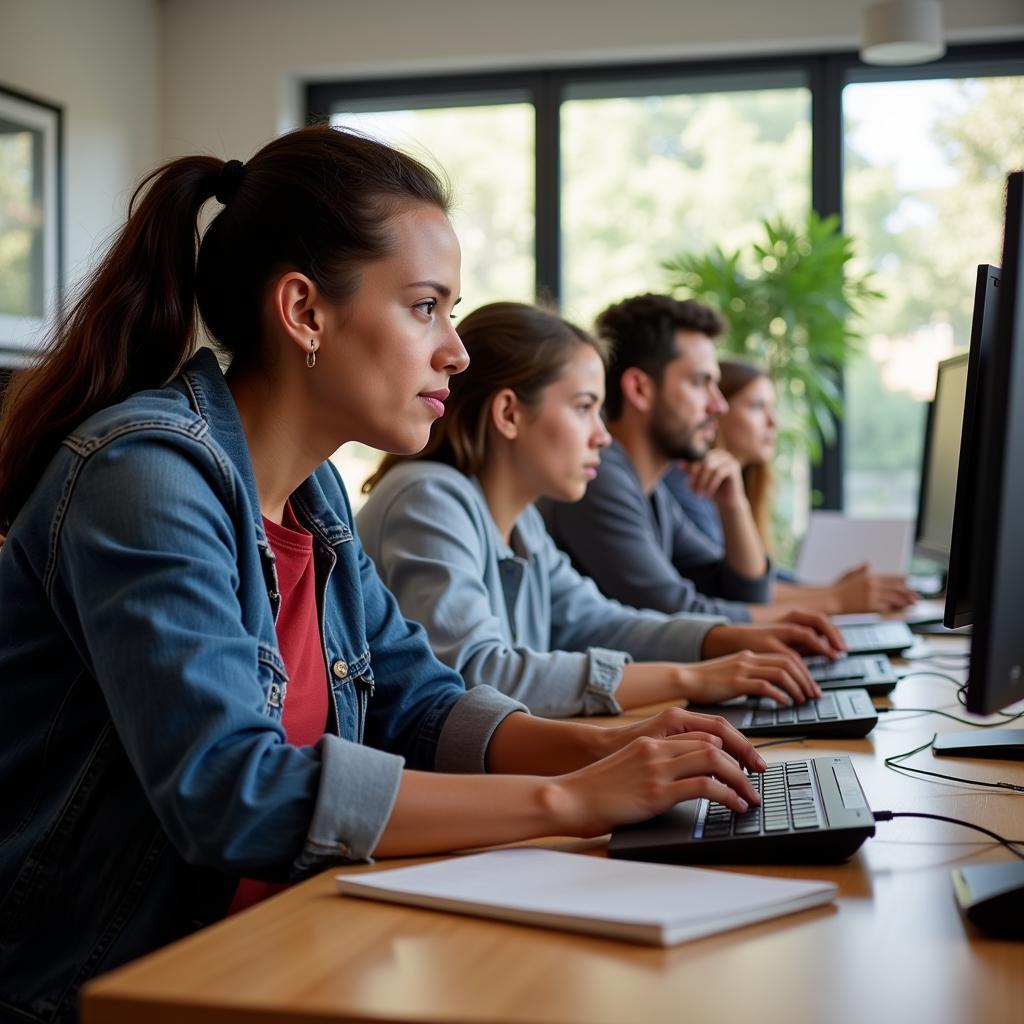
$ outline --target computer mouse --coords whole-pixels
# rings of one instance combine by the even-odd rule
[[[966,866],[953,870],[952,877],[956,898],[965,918],[979,929],[997,938],[1024,940],[1024,860],[1015,862]]]

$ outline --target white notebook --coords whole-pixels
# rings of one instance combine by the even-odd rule
[[[653,945],[667,946],[830,902],[837,896],[834,883],[784,879],[550,851],[537,848],[511,848],[390,870],[335,876],[340,894],[610,936]]]

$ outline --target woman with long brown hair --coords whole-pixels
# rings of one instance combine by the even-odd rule
[[[800,702],[819,693],[801,660],[774,635],[790,626],[734,626],[712,617],[683,614],[672,616],[629,608],[601,595],[593,581],[578,574],[549,537],[533,502],[541,497],[578,502],[594,475],[609,437],[600,415],[604,393],[603,344],[551,311],[505,301],[481,307],[464,318],[457,329],[471,359],[467,370],[452,380],[446,416],[433,424],[429,443],[416,455],[390,455],[364,488],[372,493],[357,518],[364,545],[407,616],[424,624],[436,655],[460,673],[468,687],[491,684],[546,717],[612,713],[657,701],[678,699],[714,703],[742,694],[767,695],[784,702]],[[732,653],[711,658],[712,647]]]
[[[769,553],[772,548],[774,485],[774,462],[778,423],[775,385],[768,373],[750,362],[733,358],[719,359],[721,375],[719,387],[729,405],[728,411],[719,417],[716,447],[719,455],[683,469],[675,467],[665,478],[665,484],[681,506],[690,523],[706,545],[709,557],[720,557],[725,544],[718,510],[704,482],[717,457],[738,461],[745,492],[764,547]],[[867,566],[859,566],[844,574],[829,586],[803,586],[793,575],[777,576],[772,593],[772,603],[805,607],[830,614],[891,611],[904,607],[917,599],[901,577],[869,573]]]
[[[30,1021],[71,1018],[82,982],[333,862],[435,852],[549,835],[595,836],[701,794],[741,811],[758,798],[741,768],[764,769],[754,748],[721,720],[677,710],[613,729],[535,719],[517,702],[485,686],[467,693],[459,676],[434,658],[420,628],[404,619],[360,547],[344,488],[326,458],[347,440],[408,454],[422,447],[467,356],[449,318],[459,294],[460,255],[441,182],[415,160],[369,139],[322,127],[283,135],[244,163],[199,156],[177,159],[150,175],[127,222],[36,368],[13,386],[0,433],[0,683],[0,951],[0,1014]],[[226,377],[209,349],[195,350],[195,307],[230,365]],[[202,234],[201,211],[214,198],[219,208]]]

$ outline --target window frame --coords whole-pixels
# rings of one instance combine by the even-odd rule
[[[562,295],[560,108],[565,99],[642,94],[644,83],[663,86],[667,83],[691,84],[690,92],[777,86],[784,76],[809,89],[811,96],[811,205],[821,216],[836,215],[842,225],[843,159],[843,90],[848,84],[1024,74],[1024,38],[1000,42],[950,46],[942,59],[922,65],[876,67],[863,64],[855,51],[809,53],[614,64],[585,65],[558,68],[528,67],[502,72],[422,75],[309,82],[305,88],[307,122],[327,121],[333,105],[353,103],[379,110],[418,107],[480,105],[510,98],[533,104],[535,115],[535,287],[537,300],[559,305]],[[843,423],[839,421],[836,440],[811,473],[816,508],[843,509]],[[630,92],[608,91],[616,85]]]

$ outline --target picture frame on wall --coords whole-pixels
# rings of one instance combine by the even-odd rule
[[[40,346],[61,298],[61,274],[62,108],[0,86],[0,367],[13,368],[26,365]]]

